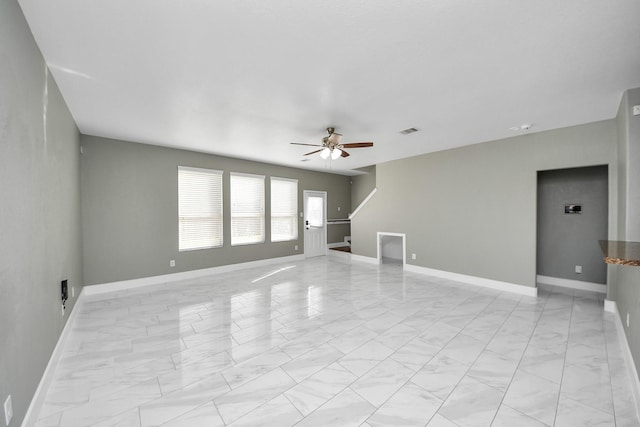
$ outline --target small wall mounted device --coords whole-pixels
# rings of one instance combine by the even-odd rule
[[[565,204],[564,211],[565,214],[578,214],[582,213],[582,206],[577,204]]]
[[[64,310],[66,302],[68,298],[68,281],[69,280],[65,279],[61,281],[61,297],[63,308]]]

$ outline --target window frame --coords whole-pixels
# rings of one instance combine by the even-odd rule
[[[266,187],[265,183],[266,179],[266,175],[261,175],[237,172],[230,172],[230,210],[229,214],[231,246],[240,246],[256,244],[261,244],[266,242],[266,207],[265,209],[266,197],[265,195]],[[234,182],[234,178],[246,178],[258,180],[262,183],[260,211],[249,216],[245,216],[241,217],[234,213],[234,194],[239,193],[233,189]],[[259,230],[261,234],[257,234],[260,238],[260,240],[245,241],[233,241],[238,238],[239,240],[240,236],[234,235],[234,221],[238,218],[259,218],[260,222]]]
[[[299,196],[299,192],[298,179],[271,176],[270,179],[270,220],[271,232],[270,241],[274,243],[277,242],[285,242],[298,240],[299,234],[298,212]],[[295,192],[293,205],[294,209],[289,215],[274,215],[274,196],[273,185],[274,181],[293,183],[295,183]],[[293,235],[289,237],[280,239],[274,239],[274,218],[292,218],[294,223],[293,226]]]
[[[224,245],[224,172],[219,170],[178,165],[177,170],[177,183],[178,201],[177,205],[178,245],[178,251],[181,252],[219,248]],[[208,190],[211,191],[212,205],[208,208],[212,213],[206,216],[197,217],[195,212],[190,215],[185,215],[184,208],[186,208],[186,197],[202,200],[203,195],[185,195],[181,189],[184,176],[180,173],[184,171],[207,175],[214,180],[209,183],[214,186]],[[212,230],[212,235],[209,242],[205,245],[186,245],[188,238],[184,233],[184,225],[188,220],[191,215],[191,219],[198,218],[203,219],[203,224],[209,217],[209,226]],[[219,228],[219,235],[215,233],[216,228]],[[199,228],[201,233],[203,227],[205,224]],[[219,202],[218,206],[215,202]]]

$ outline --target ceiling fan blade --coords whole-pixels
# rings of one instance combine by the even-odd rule
[[[311,144],[301,143],[297,143],[293,142],[295,143],[291,143],[289,144],[295,145],[312,146],[321,146],[323,145],[317,144]]]
[[[374,145],[373,142],[358,142],[356,143],[350,143],[342,144],[343,147],[350,148],[360,148],[371,147]]]
[[[304,154],[304,156],[306,156],[317,153],[323,151],[323,149],[319,149],[321,150],[317,150]]]
[[[351,155],[347,152],[343,150],[341,150],[341,157],[347,157]]]

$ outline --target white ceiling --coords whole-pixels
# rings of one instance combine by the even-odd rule
[[[347,174],[351,169],[391,160],[521,134],[508,129],[530,122],[532,133],[615,117],[623,90],[640,86],[640,0],[466,0],[321,0],[135,0],[19,0],[36,40],[82,133]],[[350,149],[351,157],[328,162],[315,155],[302,163],[303,155],[314,147],[290,146],[289,142],[320,143],[329,124],[344,135],[343,142],[374,141],[374,148]],[[421,131],[405,136],[398,132],[411,126]]]

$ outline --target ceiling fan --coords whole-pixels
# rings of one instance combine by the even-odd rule
[[[328,135],[322,139],[322,144],[290,143],[296,145],[314,146],[321,147],[320,149],[304,154],[306,156],[314,154],[319,152],[322,158],[326,159],[330,156],[334,160],[340,157],[348,157],[350,154],[343,149],[346,148],[359,148],[372,147],[374,142],[365,142],[347,143],[343,144],[340,142],[343,134],[336,133],[334,127],[328,127],[327,129]]]

